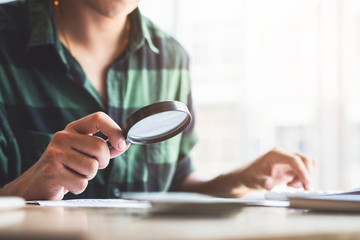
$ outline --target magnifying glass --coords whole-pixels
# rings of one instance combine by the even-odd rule
[[[177,101],[162,101],[164,102],[159,102],[148,105],[138,110],[129,116],[124,123],[122,131],[123,135],[127,142],[139,145],[156,143],[162,141],[163,141],[175,136],[183,131],[190,123],[192,118],[188,108],[184,103]],[[93,134],[106,140],[108,138],[100,132]],[[110,149],[113,147],[108,140],[107,142]]]
[[[166,140],[182,132],[191,122],[191,115],[187,107],[184,103],[177,101],[165,101],[148,105],[138,110],[126,119],[123,126],[123,134],[127,142],[135,144],[150,144]]]

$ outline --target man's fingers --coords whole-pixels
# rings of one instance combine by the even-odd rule
[[[58,181],[63,187],[71,192],[76,195],[82,193],[86,188],[88,184],[88,180],[85,177],[78,174],[69,169],[67,169],[64,165],[64,167],[65,168],[61,169],[61,172],[58,176]]]
[[[269,190],[273,188],[275,183],[274,182],[271,176],[259,175],[260,176],[255,175],[251,175],[250,178],[248,178],[245,184],[246,184],[246,186],[252,189],[264,189]]]
[[[261,182],[261,187],[266,189],[267,190],[271,190],[274,186],[274,182],[272,178],[270,177],[265,177],[267,178],[263,178]]]
[[[299,156],[279,150],[273,150],[271,153],[271,160],[273,167],[277,164],[287,164],[291,166],[295,174],[303,183],[305,188],[307,188],[310,183],[310,176],[308,172],[307,168],[302,160]]]
[[[86,155],[75,150],[72,150],[67,153],[66,159],[62,160],[61,160],[66,168],[70,169],[75,172],[82,176],[83,176],[88,180],[90,180],[95,177],[96,174],[99,168],[99,162],[95,159]]]
[[[105,140],[91,135],[86,135],[75,132],[67,131],[60,131],[62,132],[57,132],[54,136],[52,141],[56,144],[62,146],[63,148],[67,148],[66,154],[75,150],[87,156],[95,158],[99,163],[99,169],[103,169],[108,165],[110,157],[110,151]],[[68,164],[65,162],[73,161],[74,163],[78,162],[76,158],[70,158],[70,156],[66,156],[61,160],[65,160],[64,164]]]
[[[299,156],[308,170],[308,171],[311,175],[314,171],[315,164],[315,160],[304,155],[303,154],[295,153],[295,155]]]
[[[83,134],[92,134],[96,133],[100,131],[109,138],[111,145],[119,151],[123,151],[126,147],[126,143],[124,137],[123,137],[121,128],[106,114],[102,112],[97,112],[78,120],[71,123],[67,125],[66,129],[72,129],[77,132]]]
[[[114,148],[110,149],[110,158],[114,158],[120,155],[126,151],[129,147],[131,145],[130,143],[126,143],[126,148],[120,151]]]
[[[289,187],[298,188],[302,188],[303,186],[303,184],[300,179],[296,177],[297,178],[295,178],[290,182],[287,183],[288,188]],[[308,190],[310,189],[306,189],[304,190]]]
[[[94,136],[89,135],[73,134],[75,135],[73,141],[71,145],[72,148],[80,152],[96,159],[99,163],[98,165],[99,169],[104,169],[109,163],[110,155],[110,151],[106,142],[102,139]]]

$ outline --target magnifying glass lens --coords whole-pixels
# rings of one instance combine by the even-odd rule
[[[128,137],[134,140],[139,139],[151,139],[159,137],[165,134],[168,134],[175,131],[185,123],[189,115],[185,112],[175,111],[168,111],[164,112],[161,112],[147,117],[138,122],[130,129],[128,133]]]
[[[191,115],[187,107],[184,103],[176,101],[164,101],[151,104],[139,109],[129,116],[124,123],[123,128],[123,134],[126,139],[126,141],[135,144],[150,144],[166,140],[182,132],[191,122]]]

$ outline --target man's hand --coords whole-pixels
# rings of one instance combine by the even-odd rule
[[[221,175],[209,181],[201,181],[192,175],[188,176],[180,187],[179,191],[187,191],[205,193],[225,197],[242,197],[252,190],[259,190],[263,189],[270,190],[275,186],[281,184],[286,184],[289,186],[298,188],[302,187],[308,191],[310,187],[311,175],[315,166],[315,160],[306,156],[285,149],[275,148],[253,162],[248,166],[244,168],[238,169],[227,174]]]
[[[287,184],[287,186],[299,188],[303,187],[306,191],[310,189],[311,176],[313,172],[316,163],[315,160],[304,155],[280,148],[275,148],[259,158],[246,168],[234,172],[233,174],[238,174],[244,186],[250,189],[263,189],[270,190],[275,186],[281,184]]]
[[[28,200],[36,199],[59,200],[69,191],[75,194],[80,194],[86,189],[89,180],[95,177],[97,170],[105,168],[109,163],[109,159],[119,155],[126,151],[130,144],[126,143],[119,126],[108,116],[104,113],[98,112],[68,124],[64,130],[56,133],[53,137],[51,142],[37,163],[35,164],[22,175],[18,178],[1,189],[1,195],[15,195],[20,196]],[[105,140],[92,135],[100,130],[108,139],[114,148],[110,150]]]

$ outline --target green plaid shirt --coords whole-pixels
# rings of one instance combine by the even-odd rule
[[[30,1],[0,4],[0,187],[18,177],[38,160],[48,145],[54,133],[63,129],[69,123],[97,111],[104,111],[121,126],[126,118],[138,108],[158,101],[177,100],[186,103],[191,111],[191,86],[189,74],[189,60],[187,54],[177,41],[162,31],[136,9],[130,14],[131,28],[128,48],[111,66],[107,74],[107,83],[108,105],[104,104],[99,94],[90,82],[79,64],[59,41],[54,23],[51,0],[32,0]],[[138,191],[171,191],[177,188],[193,169],[188,155],[197,140],[192,123],[182,134],[160,143],[143,146],[133,145],[122,155],[112,160],[108,168],[99,171],[96,177],[89,184],[84,193],[76,197],[98,198],[118,197],[121,192]],[[64,198],[75,197],[69,193]]]

